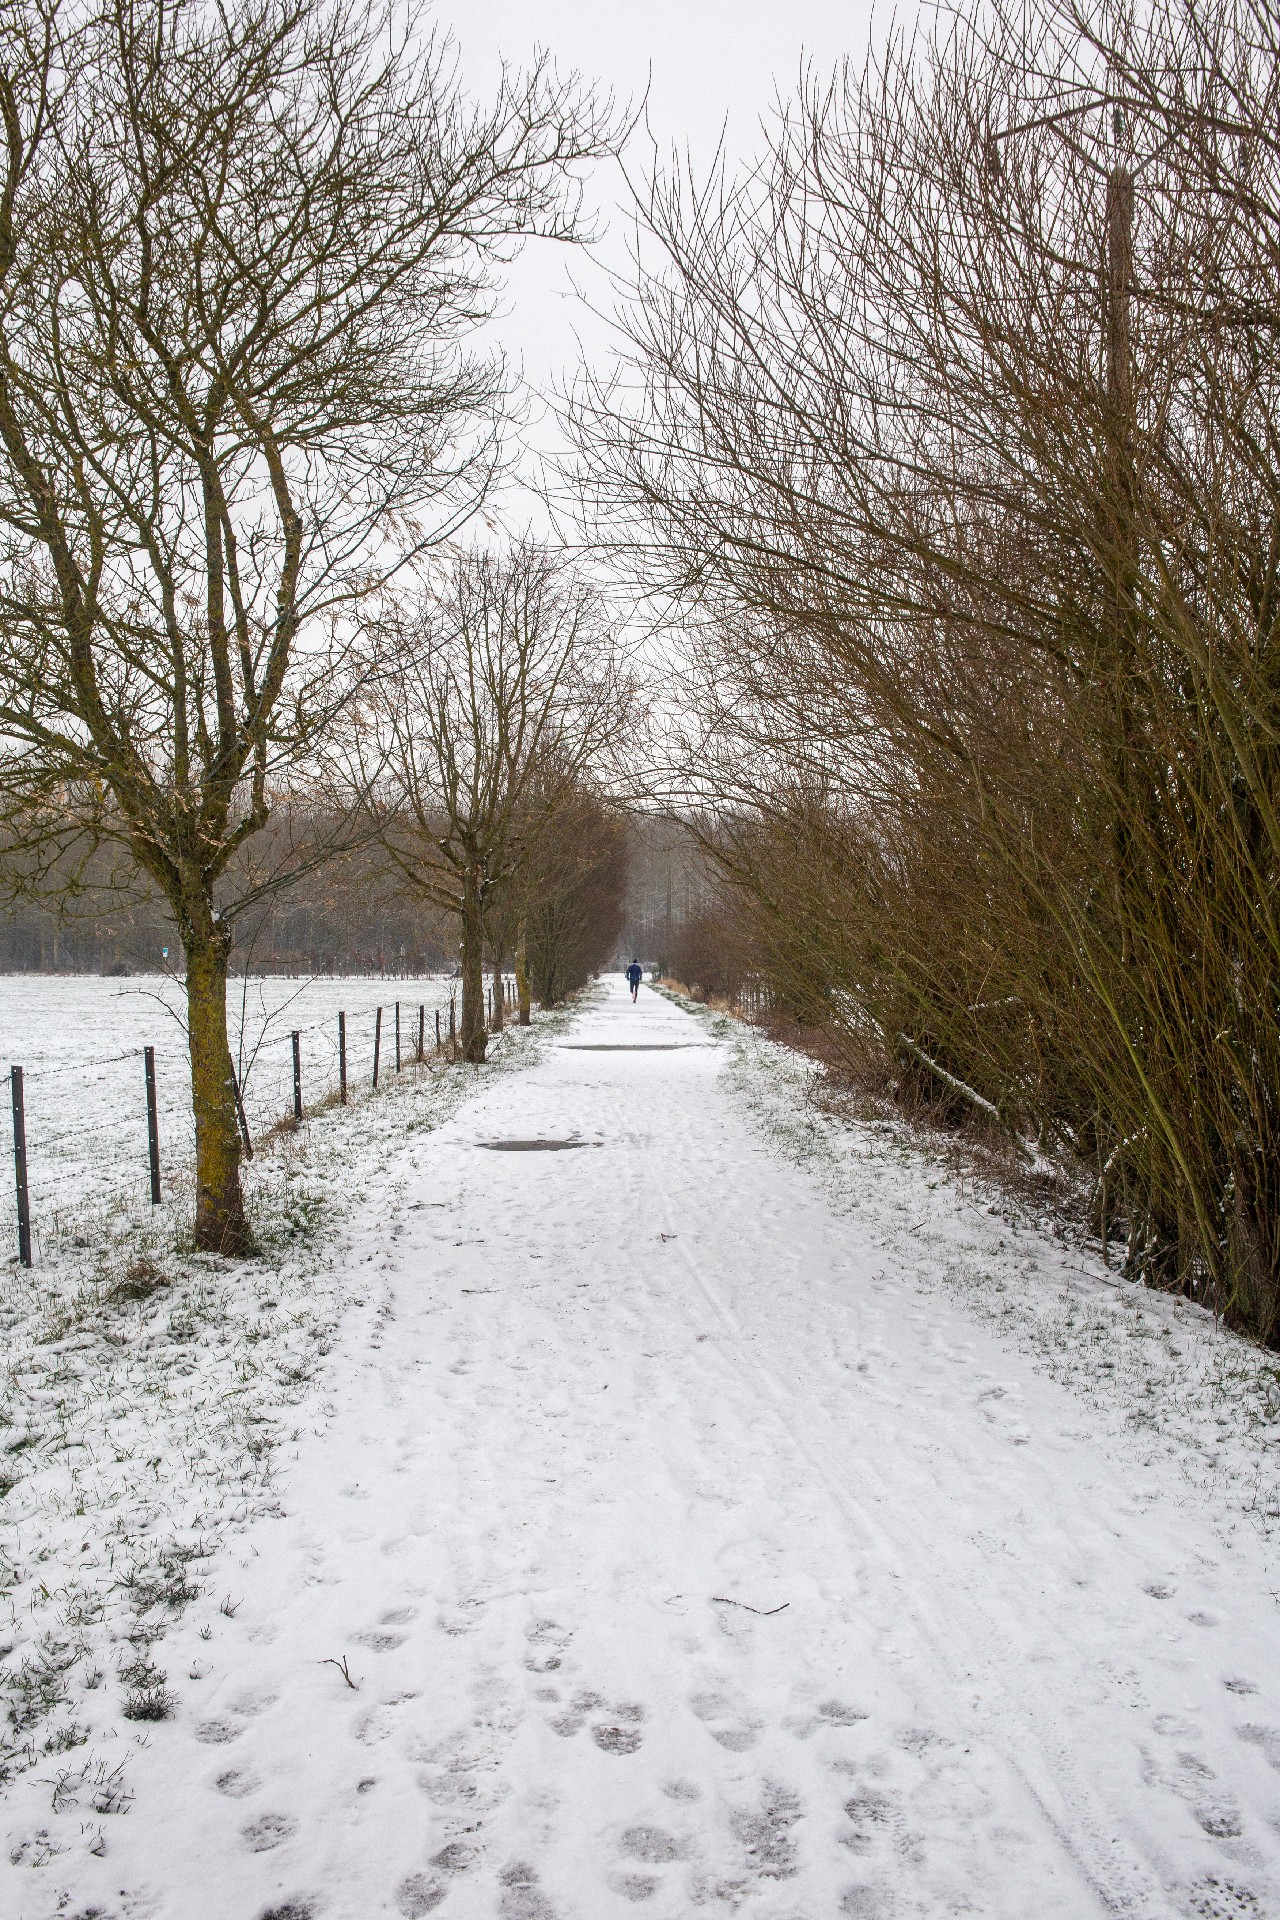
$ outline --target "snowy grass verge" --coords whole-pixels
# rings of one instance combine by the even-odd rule
[[[1182,1475],[1205,1495],[1228,1531],[1244,1518],[1275,1539],[1280,1534],[1280,1358],[1216,1322],[1208,1309],[1122,1279],[1105,1268],[1100,1247],[1015,1198],[995,1181],[950,1166],[907,1121],[858,1119],[831,1110],[821,1066],[743,1022],[659,986],[656,990],[701,1020],[725,1049],[727,1083],[773,1146],[819,1181],[833,1207],[858,1222],[860,1236],[921,1287],[947,1295],[1035,1359],[1127,1440],[1137,1466],[1156,1455],[1173,1456]]]
[[[279,1132],[245,1169],[246,1197],[263,1255],[236,1263],[197,1253],[190,1243],[190,1173],[163,1207],[120,1207],[68,1223],[32,1272],[10,1267],[0,1282],[0,1469],[6,1537],[0,1557],[0,1786],[38,1769],[55,1810],[79,1806],[93,1841],[92,1822],[127,1805],[129,1740],[146,1740],[145,1722],[167,1716],[177,1681],[164,1670],[160,1644],[174,1615],[202,1592],[207,1605],[234,1610],[235,1598],[206,1590],[210,1560],[228,1533],[274,1507],[273,1458],[279,1445],[316,1421],[323,1366],[349,1307],[365,1304],[361,1276],[348,1258],[353,1231],[395,1211],[405,1149],[500,1075],[530,1065],[575,1011],[566,1009],[506,1032],[486,1066],[410,1068],[379,1093],[318,1112],[296,1132]]]

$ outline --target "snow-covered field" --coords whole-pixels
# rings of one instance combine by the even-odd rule
[[[1127,1288],[987,1194],[949,1178],[898,1128],[844,1125],[812,1103],[810,1066],[732,1023],[607,983],[575,1019],[505,1042],[492,1069],[429,1074],[283,1138],[259,1205],[273,1236],[263,1263],[177,1262],[170,1286],[131,1300],[82,1278],[71,1332],[42,1340],[34,1317],[1,1416],[17,1473],[4,1690],[20,1741],[4,1824],[0,1911],[19,1920],[178,1920],[198,1907],[225,1920],[362,1920],[378,1914],[488,1920],[827,1916],[1280,1917],[1280,1674],[1277,1670],[1277,1365],[1191,1308]]]
[[[0,974],[0,1069],[23,1066],[32,1216],[38,1237],[78,1210],[149,1193],[143,1047],[155,1047],[162,1171],[180,1176],[192,1152],[193,1133],[181,982],[163,975],[124,977]],[[425,1005],[433,1045],[435,1009],[447,1010],[454,983],[443,979],[316,978],[254,977],[231,981],[228,997],[230,1027],[248,1122],[255,1135],[292,1109],[291,1029],[301,1030],[304,1100],[316,1101],[338,1084],[338,1010],[347,1011],[348,1072],[354,1082],[371,1078],[376,1006],[385,1008],[380,1075],[394,1069],[394,1002],[401,1002],[403,1058],[416,1051],[419,1007]],[[0,1151],[12,1167],[11,1121],[7,1089],[0,1124]]]

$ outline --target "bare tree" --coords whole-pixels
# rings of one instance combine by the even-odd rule
[[[461,1049],[467,1061],[483,1062],[487,1047],[483,971],[487,914],[590,767],[609,753],[626,728],[632,701],[615,628],[595,590],[559,555],[527,541],[504,553],[477,549],[458,554],[440,587],[381,630],[377,685],[362,711],[363,730],[357,738],[357,784],[366,784],[386,855],[411,887],[458,916],[463,986]]]
[[[513,891],[523,933],[523,963],[526,996],[535,992],[543,1007],[554,1007],[615,955],[621,930],[628,865],[627,837],[622,813],[593,784],[579,780],[566,792],[532,848],[527,863],[515,877]]]
[[[591,103],[540,65],[524,77],[506,73],[492,105],[474,108],[458,88],[449,46],[355,0],[254,0],[225,10],[190,0],[111,0],[65,15],[54,0],[15,0],[0,24],[0,618],[0,773],[9,828],[26,845],[77,829],[116,839],[169,902],[184,949],[197,1156],[197,1242],[230,1253],[248,1248],[226,1015],[226,972],[236,920],[279,876],[253,866],[250,847],[282,789],[305,781],[351,672],[338,671],[359,627],[355,609],[474,505],[493,467],[500,368],[465,357],[459,343],[487,314],[495,269],[525,234],[574,235],[573,163],[600,150],[609,130]]]

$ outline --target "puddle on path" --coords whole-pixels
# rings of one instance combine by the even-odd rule
[[[476,1142],[478,1146],[491,1151],[559,1151],[600,1146],[604,1143],[577,1140],[532,1139],[528,1140],[501,1140]]]

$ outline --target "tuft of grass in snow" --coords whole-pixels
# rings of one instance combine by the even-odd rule
[[[123,1708],[123,1716],[130,1721],[159,1721],[171,1717],[177,1697],[166,1685],[168,1675],[156,1666],[147,1652],[142,1651],[120,1668],[119,1679],[126,1690]]]

